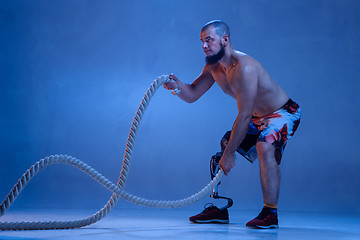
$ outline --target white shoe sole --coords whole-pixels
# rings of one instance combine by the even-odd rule
[[[197,223],[220,223],[225,224],[229,223],[229,220],[213,219],[209,220],[195,220],[190,222]]]
[[[274,225],[264,226],[254,225],[252,226],[251,224],[250,226],[246,226],[250,228],[263,229],[268,229],[275,228],[279,228],[279,225]]]

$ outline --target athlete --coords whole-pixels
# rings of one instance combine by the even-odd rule
[[[256,228],[278,228],[277,206],[280,186],[280,171],[279,166],[284,148],[288,140],[295,132],[300,122],[301,111],[299,105],[290,99],[281,87],[270,77],[268,73],[260,63],[245,53],[233,49],[231,44],[229,27],[223,21],[215,20],[204,25],[200,34],[203,50],[206,55],[206,63],[201,74],[195,80],[192,84],[183,83],[173,73],[169,77],[175,81],[164,84],[165,89],[172,90],[177,86],[180,91],[178,95],[184,101],[190,103],[194,102],[210,89],[213,84],[217,83],[224,92],[236,100],[238,112],[230,133],[225,136],[226,144],[223,150],[219,165],[227,176],[235,165],[235,151],[241,152],[245,157],[246,153],[240,149],[249,130],[255,129],[258,133],[257,138],[253,145],[260,165],[260,174],[264,205],[260,214],[255,218],[247,223],[246,226]],[[211,212],[215,209],[205,209],[202,213],[190,218],[191,222],[208,222],[219,217],[217,213]]]

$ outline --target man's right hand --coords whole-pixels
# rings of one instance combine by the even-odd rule
[[[171,74],[170,73],[169,78],[175,81],[175,83],[173,82],[168,82],[163,84],[164,88],[168,90],[174,90],[176,86],[176,82],[178,82],[179,81],[177,77],[175,75]]]

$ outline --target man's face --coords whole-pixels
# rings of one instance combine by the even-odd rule
[[[222,45],[221,40],[218,35],[217,36],[213,27],[209,27],[209,28],[201,32],[200,36],[201,38],[202,44],[203,42],[202,47],[207,57],[206,58],[206,62],[211,64],[215,63],[220,60],[223,56],[225,52],[224,50],[224,46]]]

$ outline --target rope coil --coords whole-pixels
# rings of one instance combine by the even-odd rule
[[[138,127],[145,111],[157,89],[164,83],[172,81],[167,75],[162,75],[153,81],[144,96],[139,106],[132,123],[129,133],[120,174],[118,181],[116,185],[109,180],[96,170],[80,160],[70,156],[64,155],[52,155],[40,160],[33,165],[24,173],[4,200],[0,206],[1,218],[11,206],[21,192],[34,176],[43,169],[53,164],[68,164],[82,171],[91,177],[104,187],[113,193],[105,206],[92,215],[82,219],[70,221],[55,221],[21,222],[0,222],[0,230],[32,230],[55,229],[65,229],[80,228],[94,223],[100,220],[107,215],[121,198],[135,204],[149,207],[160,208],[177,208],[186,206],[195,203],[210,193],[210,192],[220,181],[223,175],[223,170],[219,171],[212,181],[201,190],[193,195],[183,199],[177,200],[152,200],[141,198],[126,192],[123,189],[126,182],[131,160],[134,143],[137,133]],[[176,87],[175,90],[179,93],[179,91]]]

